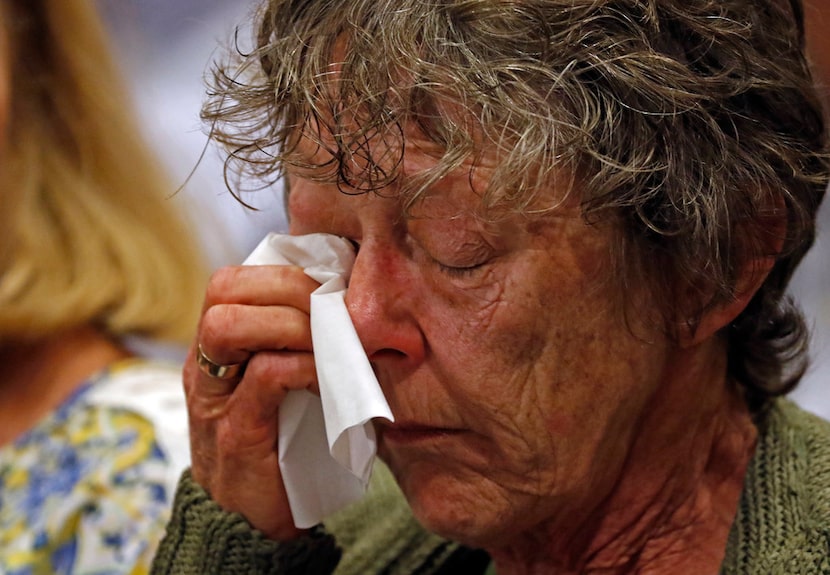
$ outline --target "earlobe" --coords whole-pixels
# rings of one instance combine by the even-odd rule
[[[735,289],[735,295],[729,299],[707,307],[700,315],[697,321],[683,328],[681,333],[680,342],[682,347],[693,347],[711,338],[716,333],[734,321],[746,307],[752,298],[766,279],[777,259],[772,256],[766,256],[747,262]]]
[[[783,198],[779,196],[770,200],[776,204],[774,208],[760,215],[750,224],[739,225],[735,233],[748,232],[741,236],[744,242],[744,253],[750,254],[749,258],[744,262],[736,279],[732,296],[717,302],[712,302],[704,308],[694,322],[689,322],[681,328],[679,341],[682,347],[691,347],[700,344],[734,321],[747,306],[768,277],[784,247],[787,226],[786,209]],[[756,238],[753,244],[747,238]]]

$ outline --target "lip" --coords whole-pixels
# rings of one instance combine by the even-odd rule
[[[439,441],[463,433],[461,429],[439,427],[426,425],[405,423],[401,424],[400,423],[383,425],[380,429],[380,433],[382,440],[392,444],[410,444],[435,441]]]

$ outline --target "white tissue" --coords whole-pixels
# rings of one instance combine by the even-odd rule
[[[327,234],[292,236],[271,233],[265,237],[245,261],[244,265],[296,265],[304,268],[306,274],[322,285],[311,294],[311,330],[320,396],[306,391],[290,391],[279,408],[279,462],[295,525],[299,528],[308,528],[321,522],[323,518],[364,495],[370,477],[377,446],[371,419],[377,417],[394,420],[349,316],[344,300],[349,276],[355,258],[352,246],[342,238]]]

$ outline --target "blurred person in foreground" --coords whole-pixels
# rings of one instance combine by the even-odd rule
[[[192,294],[203,290],[207,278],[185,226],[166,197],[176,191],[139,137],[93,2],[85,0],[10,0],[0,3],[0,195],[0,362],[4,368],[0,387],[0,572],[7,574],[84,573],[145,573],[167,517],[175,479],[187,463],[186,415],[179,366],[140,358],[126,344],[134,337],[183,344],[193,336],[200,306]]]
[[[194,461],[180,483],[171,523],[153,567],[156,573],[526,573],[817,574],[830,572],[830,426],[780,397],[796,385],[805,367],[808,334],[800,311],[784,294],[790,275],[813,241],[815,218],[829,175],[820,105],[804,58],[802,5],[796,0],[578,0],[322,1],[263,1],[253,50],[238,65],[218,68],[204,116],[243,174],[288,178],[291,234],[324,232],[350,239],[357,252],[345,302],[396,421],[376,421],[380,454],[395,480],[379,465],[368,497],[307,532],[294,528],[277,463],[277,412],[287,390],[316,387],[308,313],[313,282],[294,266],[231,267],[216,273],[209,285],[197,337],[184,370]]]

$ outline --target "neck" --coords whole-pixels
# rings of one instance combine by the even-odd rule
[[[549,525],[539,525],[531,537],[526,534],[503,548],[489,550],[496,564],[499,575],[555,574],[638,575],[670,573],[677,575],[717,574],[724,556],[728,535],[738,507],[745,473],[753,452],[757,433],[737,386],[727,381],[725,352],[715,345],[706,350],[685,350],[667,364],[665,383],[650,401],[630,453],[614,488],[599,506],[584,517],[560,519]]]
[[[108,365],[129,355],[125,350],[98,330],[85,325],[38,341],[6,343],[0,346],[0,364],[4,369],[3,379],[0,383],[0,446],[8,443],[30,428],[61,403],[88,378]]]

